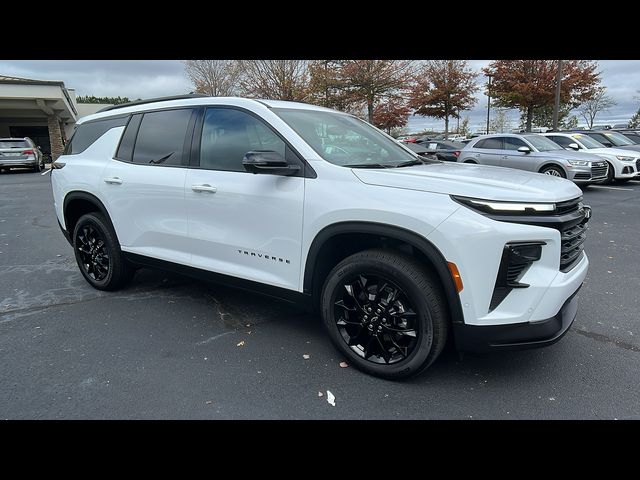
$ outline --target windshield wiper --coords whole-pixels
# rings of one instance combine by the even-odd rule
[[[159,164],[167,160],[170,156],[174,154],[176,152],[172,152],[167,155],[163,157],[156,160],[150,160],[149,163],[154,164]]]
[[[417,159],[413,159],[415,160],[412,160],[400,163],[401,164],[394,165],[394,168],[406,167],[408,166],[421,165],[426,163],[427,162]]]
[[[396,166],[392,165],[385,165],[377,163],[365,163],[361,164],[352,164],[344,165],[344,167],[351,168],[393,168]]]

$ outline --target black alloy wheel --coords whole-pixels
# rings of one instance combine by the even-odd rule
[[[104,240],[98,230],[90,224],[85,224],[78,233],[77,237],[76,249],[81,260],[82,267],[88,276],[92,279],[98,282],[102,281],[107,277],[110,267],[110,256]]]
[[[352,365],[372,375],[390,379],[405,378],[419,373],[431,365],[440,354],[446,342],[448,326],[448,306],[441,286],[435,275],[417,258],[402,252],[388,249],[372,249],[353,254],[336,265],[326,278],[320,297],[320,305],[323,321],[331,340]]]
[[[135,270],[127,261],[122,252],[114,230],[110,222],[101,214],[97,212],[92,212],[79,217],[73,231],[73,244],[76,261],[84,278],[95,288],[101,290],[116,290],[124,286],[133,277]]]
[[[337,293],[334,305],[334,317],[340,334],[350,349],[365,360],[379,364],[393,364],[409,357],[417,345],[417,338],[422,328],[416,320],[416,314],[406,293],[389,279],[375,274],[360,274],[344,281],[342,290]]]

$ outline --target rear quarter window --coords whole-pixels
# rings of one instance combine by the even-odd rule
[[[112,118],[84,123],[79,125],[65,148],[64,155],[73,155],[81,153],[94,143],[99,138],[112,128],[123,126],[127,124],[129,115],[116,118]]]

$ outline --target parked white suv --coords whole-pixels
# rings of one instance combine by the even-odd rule
[[[104,290],[120,289],[132,276],[135,266],[158,266],[259,291],[318,307],[331,339],[352,364],[369,373],[388,378],[406,377],[424,370],[437,358],[449,337],[461,351],[545,346],[556,341],[569,329],[577,310],[576,294],[587,274],[588,260],[582,249],[591,209],[583,205],[580,189],[566,179],[513,170],[423,159],[367,123],[351,115],[306,104],[233,98],[189,98],[119,105],[81,119],[64,155],[55,162],[52,174],[55,209],[62,231],[73,246],[81,273],[93,287]]]
[[[611,147],[606,147],[598,141],[583,133],[569,132],[552,132],[544,135],[567,150],[573,150],[595,154],[607,161],[608,165],[607,182],[615,180],[624,182],[634,178],[640,178],[640,152],[636,151]]]

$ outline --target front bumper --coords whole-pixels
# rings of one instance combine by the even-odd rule
[[[540,321],[501,325],[479,326],[474,325],[458,324],[453,324],[455,341],[457,349],[461,351],[478,352],[483,352],[495,350],[512,350],[542,347],[550,345],[558,341],[570,328],[577,314],[577,296],[580,286],[566,301],[557,314],[550,318]]]
[[[606,167],[604,170],[601,168],[589,166],[572,166],[568,172],[568,179],[579,185],[586,185],[606,181],[607,175]]]

